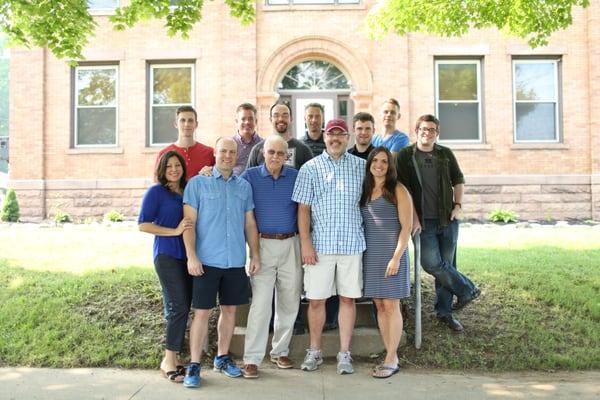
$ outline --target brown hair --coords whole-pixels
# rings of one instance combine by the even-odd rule
[[[253,112],[255,118],[256,118],[257,110],[255,106],[253,104],[249,103],[241,103],[236,109],[236,114],[240,112],[242,110],[248,110]]]
[[[176,112],[176,116],[183,112],[192,112],[194,115],[197,122],[197,113],[195,109],[191,106],[187,105],[185,105],[177,108]]]
[[[439,121],[434,115],[428,114],[427,114],[420,116],[417,120],[415,127],[415,130],[418,130],[420,126],[421,122],[431,122],[435,123],[436,127],[436,128],[439,132]]]
[[[176,151],[172,150],[163,154],[160,159],[157,165],[156,170],[156,174],[158,182],[163,186],[169,190],[171,190],[168,185],[168,181],[166,177],[166,172],[168,160],[172,157],[176,157],[179,161],[182,167],[183,172],[181,177],[179,181],[180,188],[183,190],[186,184],[186,166],[184,158]]]
[[[370,171],[371,165],[375,156],[380,153],[386,153],[388,160],[388,169],[386,173],[385,180],[382,191],[382,196],[393,204],[397,204],[395,193],[397,182],[397,175],[393,157],[390,151],[386,148],[380,145],[371,151],[367,159],[365,177],[363,183],[363,189],[360,201],[360,206],[366,206],[370,201],[373,190],[375,186],[375,181],[373,176]]]

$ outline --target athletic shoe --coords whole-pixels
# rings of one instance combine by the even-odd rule
[[[190,388],[196,388],[200,386],[200,380],[201,382],[200,373],[200,363],[191,363],[187,368],[183,382],[183,386]]]
[[[339,352],[337,355],[337,362],[338,360],[337,369],[337,373],[341,375],[346,374],[352,374],[354,371],[352,364],[352,358],[349,351],[345,352]]]
[[[301,369],[305,371],[313,371],[317,369],[319,365],[323,364],[323,361],[320,350],[316,350],[308,349],[307,353],[301,366]]]
[[[219,356],[215,357],[213,365],[214,365],[214,371],[222,373],[229,377],[234,378],[242,376],[242,372],[240,368],[236,366],[235,362],[227,355],[222,355],[224,356]]]

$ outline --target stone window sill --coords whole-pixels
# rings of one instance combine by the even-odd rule
[[[515,143],[510,146],[510,150],[568,150],[569,146],[563,143]]]
[[[88,148],[71,148],[66,150],[66,154],[72,155],[85,154],[123,154],[124,152],[122,147],[109,147],[105,148],[97,147],[92,147]]]
[[[486,151],[488,150],[492,150],[492,145],[490,144],[478,143],[469,144],[465,143],[439,143],[444,146],[448,147],[453,150],[482,150]]]

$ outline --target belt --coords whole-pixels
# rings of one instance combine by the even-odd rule
[[[271,234],[261,233],[259,234],[261,238],[270,239],[283,240],[296,236],[297,232],[293,232],[291,233],[275,234]]]

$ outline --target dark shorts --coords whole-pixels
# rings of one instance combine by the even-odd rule
[[[216,296],[219,295],[219,305],[240,305],[248,303],[248,278],[244,267],[238,268],[219,268],[203,265],[204,274],[193,278],[192,308],[197,309],[213,309],[216,305]]]

